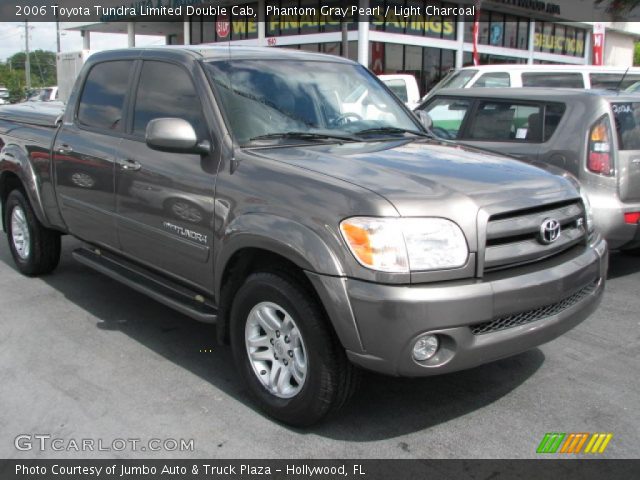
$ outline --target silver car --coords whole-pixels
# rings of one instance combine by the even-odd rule
[[[433,123],[432,131],[438,137],[536,162],[554,165],[569,172],[578,179],[590,201],[595,225],[603,234],[613,249],[636,250],[640,247],[640,96],[609,91],[529,88],[467,89],[441,89],[417,108],[429,114]]]

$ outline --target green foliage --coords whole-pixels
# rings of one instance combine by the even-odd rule
[[[635,44],[634,53],[634,66],[640,66],[640,42],[638,42]]]
[[[25,62],[26,56],[24,52],[19,52],[8,58],[5,64],[0,64],[0,85],[9,89],[11,101],[17,101],[24,98],[26,85],[25,70]],[[39,50],[30,52],[30,59],[31,81],[33,88],[52,86],[57,84],[56,64],[56,56],[54,52]]]

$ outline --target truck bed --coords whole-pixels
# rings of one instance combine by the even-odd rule
[[[0,119],[20,123],[48,127],[55,128],[56,124],[56,120],[64,111],[64,104],[61,102],[26,102],[21,104],[2,106],[0,108]]]

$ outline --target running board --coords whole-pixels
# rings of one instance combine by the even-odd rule
[[[73,257],[81,263],[148,296],[161,303],[200,322],[215,324],[217,319],[217,310],[214,306],[207,302],[205,298],[195,292],[146,270],[123,259],[97,249],[80,248],[72,252]]]

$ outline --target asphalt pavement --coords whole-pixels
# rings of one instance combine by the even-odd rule
[[[640,454],[640,256],[613,254],[608,285],[600,310],[573,330],[556,340],[526,353],[467,371],[431,378],[401,379],[366,373],[361,389],[339,416],[308,430],[289,429],[258,412],[233,367],[230,349],[216,345],[214,327],[197,323],[72,260],[71,253],[79,242],[65,237],[61,264],[54,274],[36,279],[23,277],[14,269],[4,235],[0,241],[0,458],[389,458],[536,458],[536,449],[546,432],[605,432],[614,434],[604,458],[639,458]],[[165,450],[150,451],[149,439],[159,439]],[[94,449],[82,448],[82,440],[94,441]],[[172,449],[182,439],[187,450]]]

